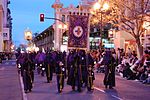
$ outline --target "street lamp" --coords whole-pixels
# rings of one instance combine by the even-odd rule
[[[100,52],[102,49],[102,35],[103,21],[103,13],[104,15],[109,8],[109,4],[106,2],[96,2],[94,5],[92,11],[91,9],[91,14],[97,16],[99,13],[100,15],[100,21],[99,19],[100,23]]]
[[[64,25],[60,24],[58,26],[59,29],[67,29],[67,25],[65,23]]]
[[[28,41],[32,40],[32,32],[28,29],[26,29],[24,33],[26,41],[27,40]]]
[[[32,34],[31,30],[28,29],[30,28],[27,28],[24,33],[25,39],[26,40],[28,41],[28,47],[30,47],[26,50],[30,50],[30,49],[32,46],[33,45],[32,40]]]

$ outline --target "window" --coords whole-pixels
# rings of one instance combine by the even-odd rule
[[[65,15],[62,15],[62,21],[65,22]]]
[[[3,33],[3,37],[7,37],[7,33]]]

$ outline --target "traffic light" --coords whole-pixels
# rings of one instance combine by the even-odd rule
[[[40,14],[40,22],[44,22],[44,14]]]

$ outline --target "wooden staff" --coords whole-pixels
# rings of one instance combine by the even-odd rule
[[[80,71],[81,82],[83,83],[82,74],[81,64],[79,65]]]
[[[91,72],[89,72],[89,79],[88,84],[90,88],[90,82],[92,86],[92,84],[92,68],[90,64],[88,70],[89,71],[91,71]]]
[[[50,64],[48,64],[48,78],[50,78]]]
[[[60,89],[62,89],[62,85],[63,75],[63,67],[62,69],[63,64],[60,64],[59,67],[61,67],[61,73],[59,74],[60,76],[59,85],[60,83]]]

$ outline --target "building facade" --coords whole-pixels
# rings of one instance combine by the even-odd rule
[[[68,28],[64,27],[66,24],[68,27],[69,21],[69,16],[72,15],[78,15],[89,16],[89,19],[92,20],[91,18],[92,14],[91,15],[90,10],[93,6],[97,0],[81,0],[80,4],[79,5],[75,7],[74,5],[70,4],[68,7],[64,8],[63,5],[60,0],[55,0],[54,5],[53,3],[52,8],[54,8],[55,12],[55,19],[59,19],[59,20],[55,20],[55,23],[53,24],[54,32],[53,38],[54,38],[53,42],[54,44],[54,48],[52,49],[58,50],[62,50],[60,51],[67,50],[68,34]],[[108,41],[108,29],[104,29],[102,33],[100,33],[101,27],[98,25],[93,25],[89,23],[89,29],[88,46],[88,50],[95,49],[97,49],[96,50],[100,48],[100,39],[103,38],[102,40],[103,44],[104,47],[113,48],[114,48],[114,44],[112,42]],[[36,46],[40,46],[36,43],[35,42]],[[102,35],[100,36],[103,32],[104,36]],[[59,21],[60,19],[62,21]],[[40,33],[41,34],[44,32]],[[43,41],[45,40],[40,40]],[[41,39],[43,39],[42,37]],[[46,49],[45,47],[44,49]]]
[[[35,35],[32,41],[33,41],[33,43],[40,49],[38,50],[43,50],[44,49],[46,51],[54,49],[54,31],[53,26],[51,26],[49,27],[39,34],[33,34]]]
[[[90,11],[93,6],[98,0],[81,0],[78,6],[76,8],[74,5],[70,4],[68,7],[64,8],[62,2],[61,4],[60,0],[55,0],[54,4],[51,6],[54,8],[55,12],[55,18],[58,19],[62,20],[62,21],[68,25],[69,23],[69,16],[72,15],[78,15],[89,16],[89,33],[88,33],[89,35],[87,43],[89,43],[86,45],[88,45],[87,49],[89,50],[90,49],[99,49],[100,43],[101,42],[100,39],[102,39],[103,45],[106,47],[112,47],[113,49],[114,45],[109,42],[108,41],[108,29],[102,31],[104,32],[100,33],[100,31],[101,30],[102,30],[100,26],[98,25],[94,25],[90,24],[91,20],[94,20],[91,17],[92,15]],[[55,35],[54,33],[54,38],[55,42],[54,47],[56,49],[62,50],[62,48],[66,48],[67,50],[67,46],[66,42],[64,46],[64,43],[59,40],[61,40],[65,38],[63,34],[65,34],[65,31],[69,29],[63,29],[58,27],[61,23],[63,26],[63,23],[57,20],[56,20],[54,25]],[[106,35],[102,35],[100,37],[100,34],[102,34],[103,33]],[[66,39],[67,41],[67,36]]]
[[[9,52],[11,51],[12,39],[12,23],[11,12],[9,8],[8,7],[9,3],[10,5],[10,1],[8,0],[0,0],[0,52]]]
[[[91,17],[90,9],[93,7],[94,3],[98,1],[99,0],[81,0],[80,4],[76,7],[73,5],[72,4],[67,7],[64,8],[63,5],[60,0],[55,0],[54,5],[53,3],[52,8],[54,8],[55,12],[55,19],[60,19],[62,21],[56,20],[55,21],[55,22],[53,25],[54,32],[53,37],[53,44],[54,48],[52,49],[59,50],[64,50],[64,47],[66,51],[67,49],[67,42],[68,38],[67,33],[68,28],[65,28],[64,26],[69,24],[69,16],[72,15],[80,15],[89,16],[89,19],[92,20]],[[100,26],[94,26],[90,25],[89,37],[88,44],[89,49],[98,49],[100,44],[100,40],[101,38],[104,46],[104,47],[109,48],[115,48],[117,51],[117,48],[121,48],[125,50],[125,52],[127,48],[131,48],[131,49],[136,51],[136,47],[137,48],[134,44],[135,44],[135,39],[130,34],[125,32],[121,30],[114,31],[113,33],[113,37],[109,38],[108,34],[109,34],[108,30],[111,28],[107,28],[105,31],[105,28],[104,28],[102,33],[101,34],[104,33],[105,36],[101,35],[100,36],[100,32],[101,28]],[[129,11],[125,12],[128,13],[128,12]],[[38,46],[37,44],[36,46]],[[62,27],[59,27],[60,26]],[[44,39],[43,40],[44,42]],[[146,42],[146,39],[145,40]]]

